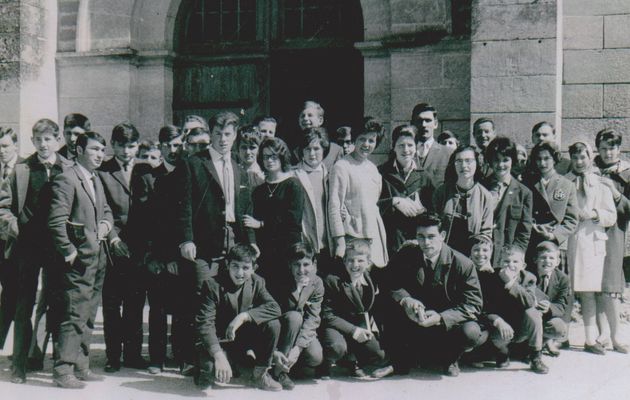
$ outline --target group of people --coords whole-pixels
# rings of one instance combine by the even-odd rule
[[[459,144],[457,137],[447,131],[437,136],[437,110],[425,102],[414,106],[409,123],[392,129],[390,157],[378,167],[370,159],[386,135],[382,121],[368,116],[359,127],[343,126],[329,133],[324,127],[324,110],[319,103],[307,100],[298,119],[300,131],[279,138],[276,119],[266,115],[243,127],[237,114],[222,111],[207,120],[191,114],[180,127],[168,125],[160,129],[157,142],[141,141],[139,131],[128,121],[114,126],[109,143],[114,156],[105,161],[107,142],[81,113],[65,117],[62,134],[55,122],[42,118],[31,129],[35,153],[23,160],[17,154],[17,133],[0,127],[0,233],[4,259],[0,268],[0,347],[13,323],[12,383],[25,383],[27,371],[42,369],[48,338],[53,337],[54,383],[63,388],[82,388],[88,382],[104,379],[89,368],[90,340],[99,303],[103,310],[107,373],[116,373],[123,366],[160,374],[166,364],[168,343],[182,372],[204,390],[216,383],[227,383],[245,367],[252,368],[252,385],[265,390],[293,389],[293,379],[311,371],[322,379],[345,371],[352,376],[382,378],[418,367],[438,366],[447,376],[458,376],[460,361],[481,368],[493,361],[499,369],[509,365],[510,357],[526,360],[535,373],[548,373],[542,355],[557,356],[568,343],[568,328],[575,296],[580,301],[585,330],[584,351],[603,355],[608,348],[626,354],[630,348],[620,340],[619,304],[625,284],[622,267],[630,205],[630,164],[620,159],[621,135],[607,128],[596,134],[597,156],[588,142],[576,142],[569,147],[570,159],[564,159],[557,146],[554,127],[546,121],[532,127],[532,151],[496,133],[494,121],[482,117],[473,124],[473,144]],[[149,361],[142,356],[144,305],[149,300]],[[167,315],[173,315],[169,341]]]

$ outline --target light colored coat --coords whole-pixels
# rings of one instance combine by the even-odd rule
[[[617,217],[616,208],[611,191],[600,180],[601,178],[594,174],[585,174],[584,187],[586,195],[586,202],[580,209],[580,215],[585,212],[596,211],[598,215],[598,220],[580,220],[574,234],[569,237],[568,242],[567,258],[570,271],[573,290],[577,292],[600,292],[602,288],[602,282],[604,263],[606,252],[606,242],[608,238],[606,228],[615,225]],[[577,178],[572,172],[564,176],[577,186]]]

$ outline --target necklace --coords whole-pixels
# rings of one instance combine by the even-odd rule
[[[270,198],[272,198],[275,192],[279,186],[279,182],[277,183],[276,183],[274,188],[272,190],[271,188],[271,184],[269,183],[267,183],[267,189],[269,193],[268,196]]]

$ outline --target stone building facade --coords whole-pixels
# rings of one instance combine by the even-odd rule
[[[589,138],[606,125],[630,134],[630,1],[621,0],[318,0],[0,0],[0,124],[19,128],[23,153],[29,153],[30,127],[37,118],[46,116],[60,121],[67,112],[84,112],[93,122],[94,129],[108,136],[113,125],[124,120],[133,121],[145,137],[155,137],[160,126],[177,121],[188,111],[208,115],[223,107],[243,113],[244,121],[265,113],[281,114],[287,133],[295,122],[293,116],[304,97],[320,96],[332,124],[342,124],[344,114],[379,116],[390,127],[408,121],[412,107],[423,100],[437,107],[442,129],[449,129],[468,141],[472,121],[481,115],[495,119],[498,132],[528,144],[532,124],[542,120],[554,122],[561,133],[564,150],[576,138]],[[341,15],[336,30],[326,25],[333,34],[320,36],[321,28],[311,32],[307,22],[333,8]],[[196,29],[204,29],[205,43],[192,43]],[[239,15],[234,29],[230,7],[237,7]]]

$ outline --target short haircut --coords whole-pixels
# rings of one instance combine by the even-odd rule
[[[315,261],[315,253],[311,245],[307,242],[298,242],[291,245],[288,249],[286,254],[287,256],[287,261],[289,264],[295,261],[301,260],[305,258]]]
[[[593,152],[591,147],[587,144],[583,142],[576,142],[569,146],[569,155],[572,156],[575,154],[580,154],[578,153],[586,152],[590,158],[594,157],[593,156]]]
[[[206,134],[204,135],[208,135],[210,134],[208,130],[204,127],[196,127],[191,129],[190,129],[188,133],[186,135],[186,142],[189,137],[191,137],[200,136]]]
[[[491,141],[485,151],[485,156],[486,160],[490,163],[494,162],[498,157],[500,155],[505,157],[509,157],[512,161],[513,166],[517,164],[518,160],[518,156],[517,147],[515,143],[510,138],[500,136]]]
[[[263,150],[267,148],[271,150],[272,154],[276,154],[279,158],[281,165],[282,171],[287,172],[291,169],[291,155],[287,145],[282,139],[275,137],[269,137],[264,139],[260,145],[257,160],[258,163],[264,171],[265,170],[263,160]]]
[[[232,261],[243,262],[250,262],[253,266],[255,263],[257,258],[255,249],[251,245],[247,244],[240,243],[234,245],[229,251],[226,257],[226,260],[228,264]]]
[[[101,144],[101,145],[106,146],[106,141],[103,136],[96,132],[92,131],[88,131],[78,135],[76,142],[76,147],[85,150],[86,147],[89,140],[94,140]]]
[[[553,159],[556,165],[561,159],[561,155],[560,151],[555,143],[547,142],[540,142],[533,147],[530,154],[530,158],[534,164],[535,164],[538,159],[540,154],[544,151],[549,152]]]
[[[134,125],[128,122],[122,122],[114,127],[112,131],[111,139],[111,143],[126,144],[136,142],[138,141],[140,136],[138,131]]]
[[[352,251],[357,253],[361,255],[365,255],[369,257],[371,254],[371,241],[368,239],[354,238],[347,243],[344,259],[347,257],[349,252]]]
[[[277,125],[278,122],[277,122],[276,118],[266,115],[264,116],[259,116],[254,119],[253,124],[253,125],[257,126],[262,122],[268,122],[273,123]]]
[[[152,140],[142,140],[139,144],[139,152],[146,151],[159,150],[159,143],[156,142]]]
[[[439,231],[444,231],[443,226],[443,221],[439,214],[432,212],[427,212],[422,214],[421,214],[415,218],[416,228],[420,228],[421,227],[426,228],[435,226],[438,227]]]
[[[52,134],[56,138],[60,138],[59,130],[59,126],[53,121],[49,119],[44,118],[39,120],[33,125],[32,130],[32,135],[33,137],[37,135],[46,134]]]
[[[182,126],[183,127],[186,123],[193,122],[199,123],[201,126],[207,130],[209,130],[209,126],[207,121],[202,117],[197,115],[187,115],[184,119]]]
[[[351,141],[352,139],[352,128],[349,126],[341,126],[335,130],[331,136],[332,141],[336,141],[348,135],[350,135]]]
[[[541,128],[544,126],[548,126],[551,128],[554,135],[556,134],[556,131],[554,125],[549,122],[545,121],[541,121],[534,125],[531,132],[533,136],[540,128]]]
[[[65,116],[64,121],[64,130],[68,129],[72,129],[78,127],[88,132],[91,128],[91,123],[89,119],[85,115],[78,113],[72,113]]]
[[[228,111],[223,111],[216,114],[210,118],[208,122],[209,130],[211,133],[216,126],[222,129],[228,126],[234,126],[235,130],[238,130],[239,125],[240,121],[239,117],[235,113]]]
[[[458,144],[459,144],[459,140],[456,135],[452,132],[448,130],[444,130],[438,135],[437,139],[438,143],[443,144],[443,142],[449,139],[455,139]]]
[[[326,129],[322,127],[316,127],[314,128],[308,128],[304,131],[304,135],[300,137],[298,145],[299,150],[300,158],[302,158],[302,154],[305,148],[309,146],[312,141],[318,141],[324,152],[324,159],[327,155],[330,147],[330,143]]]
[[[416,126],[411,124],[403,124],[395,127],[392,133],[392,148],[395,148],[397,142],[401,137],[405,137],[413,139],[416,143],[418,135],[418,130]]]
[[[261,136],[257,130],[251,125],[245,125],[239,129],[236,146],[237,148],[242,145],[253,146],[251,145],[260,146],[262,140]]]
[[[536,256],[546,252],[552,252],[559,253],[560,251],[558,245],[551,241],[544,241],[542,242],[541,242],[536,246],[535,251]]]
[[[364,134],[376,133],[377,137],[376,138],[376,147],[378,147],[384,137],[384,127],[382,121],[376,118],[369,116],[365,116],[363,120],[363,128],[361,132],[357,137]]]
[[[622,142],[622,135],[609,128],[601,130],[597,133],[595,140],[596,146],[598,149],[602,141],[605,141],[608,145],[613,146],[620,146]]]
[[[308,108],[312,108],[316,109],[322,118],[324,117],[324,110],[322,106],[317,102],[310,100],[306,101],[305,102],[302,109],[303,110],[304,110]]]
[[[5,136],[10,136],[11,139],[14,144],[16,144],[18,140],[17,134],[12,128],[8,128],[0,127],[0,138],[2,138]]]
[[[511,255],[516,254],[518,254],[522,261],[524,262],[525,260],[525,252],[521,247],[511,244],[513,245],[508,245],[503,247],[501,254],[501,258]]]
[[[484,123],[490,123],[492,126],[493,131],[495,129],[495,125],[493,120],[489,118],[485,117],[481,117],[476,120],[473,125],[473,135],[475,131],[476,132],[480,125]]]
[[[487,235],[483,234],[478,234],[476,235],[475,235],[470,238],[472,246],[470,247],[473,248],[479,245],[486,245],[490,246],[491,250],[493,247],[493,242],[491,238]]]
[[[160,144],[169,142],[176,138],[181,137],[183,134],[182,130],[178,127],[174,125],[166,125],[159,129],[158,140]]]
[[[457,155],[465,151],[472,151],[474,155],[476,164],[476,168],[475,173],[473,178],[475,182],[480,182],[483,177],[483,172],[481,167],[479,150],[475,146],[469,145],[460,145],[454,150],[449,159],[445,172],[444,180],[448,183],[455,184],[458,178],[455,166],[455,160]]]
[[[436,118],[437,120],[437,112],[435,108],[428,103],[420,103],[413,107],[411,118],[410,121],[412,124],[416,121],[418,120],[420,114],[424,112],[432,112],[435,120]]]

